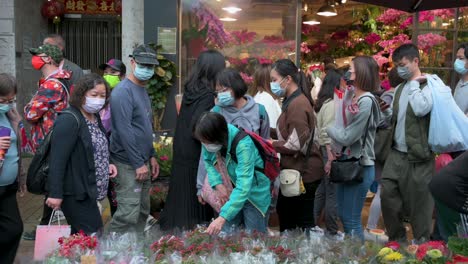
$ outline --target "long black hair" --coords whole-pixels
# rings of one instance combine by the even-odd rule
[[[215,91],[216,78],[217,74],[225,68],[225,57],[219,52],[215,50],[209,50],[201,52],[192,70],[189,78],[184,86],[186,91],[201,92],[207,88],[211,91]]]
[[[315,106],[315,112],[319,112],[324,103],[329,99],[333,99],[334,95],[334,92],[335,88],[339,88],[340,86],[341,78],[342,76],[339,70],[333,69],[329,69],[323,81],[322,85],[318,94],[317,102]]]
[[[301,91],[306,97],[309,101],[313,108],[314,102],[311,96],[311,86],[307,79],[305,75],[291,60],[287,59],[281,59],[277,61],[272,65],[272,70],[276,70],[280,76],[284,77],[291,76],[292,80],[296,83]]]

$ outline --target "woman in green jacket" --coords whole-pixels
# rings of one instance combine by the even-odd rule
[[[266,216],[271,201],[270,190],[270,180],[261,172],[257,168],[263,168],[264,163],[252,139],[248,136],[241,139],[238,143],[235,151],[237,159],[237,163],[230,156],[232,142],[239,131],[235,126],[228,124],[223,116],[217,113],[211,112],[202,114],[194,130],[195,137],[202,142],[202,153],[208,175],[208,181],[211,187],[216,190],[219,198],[224,205],[222,206],[218,217],[210,225],[206,231],[210,234],[218,234],[221,230],[228,231],[231,226],[243,226],[249,231],[257,231],[265,233],[267,229],[267,221]],[[216,170],[215,166],[217,162],[226,166],[228,176],[233,184],[233,191],[229,194],[223,183],[221,174]]]

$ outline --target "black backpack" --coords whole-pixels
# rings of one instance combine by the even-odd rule
[[[47,187],[47,181],[49,169],[49,160],[51,145],[51,140],[53,133],[53,127],[45,137],[37,149],[35,154],[32,160],[28,170],[26,183],[28,192],[39,195],[43,195],[48,192]],[[71,114],[75,118],[78,123],[78,129],[80,126],[80,119],[73,111],[65,110],[59,113],[61,114],[64,113]]]

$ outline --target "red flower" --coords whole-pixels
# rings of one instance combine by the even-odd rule
[[[389,241],[391,242],[388,242],[385,246],[392,249],[392,250],[397,251],[400,249],[400,244],[398,242],[394,241]]]
[[[168,161],[169,160],[168,156],[164,155],[160,157],[160,160],[163,161]]]
[[[428,242],[423,244],[419,246],[417,252],[416,251],[416,256],[419,261],[422,261],[426,255],[427,251],[434,249],[438,249],[439,250],[445,255],[447,254],[447,249],[443,241],[430,241]]]

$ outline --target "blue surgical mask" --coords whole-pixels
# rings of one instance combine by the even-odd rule
[[[230,106],[234,103],[234,99],[230,91],[226,91],[224,92],[220,92],[217,97],[218,99],[218,104],[225,107]]]
[[[409,69],[410,68],[406,67],[398,66],[397,70],[398,74],[402,79],[407,80],[412,79],[410,78],[414,75],[413,74]]]
[[[460,59],[456,59],[454,63],[454,68],[456,72],[462,75],[466,74],[468,71],[468,69],[465,68],[465,61]]]
[[[141,81],[146,81],[150,79],[154,74],[154,68],[150,67],[145,67],[138,64],[137,63],[134,72],[134,74],[137,79]]]
[[[216,153],[222,149],[222,145],[220,144],[208,144],[202,143],[205,148],[208,152],[215,153]]]
[[[0,104],[0,113],[4,114],[10,111],[11,107],[11,104]]]
[[[272,82],[271,81],[270,86],[272,93],[279,97],[283,97],[286,91],[284,90],[286,89],[281,88],[281,83],[282,83],[284,79],[279,82]]]

